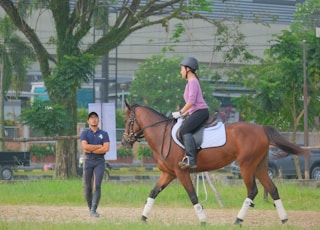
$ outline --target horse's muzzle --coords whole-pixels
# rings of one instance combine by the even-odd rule
[[[122,139],[121,143],[123,147],[124,146],[126,148],[127,148],[131,149],[133,146],[132,141],[131,143],[130,139],[125,138],[125,136],[123,136]]]

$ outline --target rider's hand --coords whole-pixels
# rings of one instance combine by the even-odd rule
[[[172,112],[172,116],[176,119],[178,119],[178,118],[182,117],[182,115],[181,111],[176,111],[178,112]]]

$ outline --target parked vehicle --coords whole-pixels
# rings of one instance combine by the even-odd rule
[[[268,172],[270,178],[280,177],[280,174],[284,178],[297,178],[296,168],[294,162],[294,158],[292,155],[282,158],[278,158],[274,156],[282,152],[278,148],[270,147],[269,149]],[[312,156],[309,161],[310,179],[320,180],[320,149],[311,149],[310,152]],[[236,178],[241,178],[240,168],[235,160],[231,165],[231,172]],[[304,176],[305,167],[304,162],[304,157],[298,157],[302,176]]]
[[[104,181],[109,181],[110,177],[110,172],[112,168],[112,167],[106,160],[105,164],[105,168]],[[83,176],[83,163],[84,161],[83,156],[80,156],[79,159],[79,163],[77,171],[78,176],[81,177]]]
[[[13,177],[13,170],[19,167],[26,166],[30,166],[30,152],[0,152],[0,179],[3,180],[11,180]]]

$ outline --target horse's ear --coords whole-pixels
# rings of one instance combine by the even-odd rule
[[[125,104],[128,110],[129,109],[130,111],[130,106],[126,98],[125,100]]]

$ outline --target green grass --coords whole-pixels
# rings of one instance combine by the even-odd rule
[[[184,230],[186,229],[191,230],[207,229],[224,230],[231,230],[236,229],[246,230],[253,229],[247,225],[242,227],[230,225],[215,225],[213,229],[212,226],[205,228],[200,228],[199,225],[195,225],[171,224],[164,225],[163,223],[157,223],[147,224],[139,222],[124,222],[112,223],[104,221],[100,221],[97,223],[79,223],[75,222],[71,223],[59,223],[45,222],[41,223],[31,222],[24,222],[10,223],[0,222],[0,229],[5,230],[17,229],[22,230],[57,230],[66,230],[64,229],[73,230],[87,230],[91,229],[100,230],[146,230],[161,230],[165,229]],[[269,227],[254,228],[254,229],[265,230],[284,229],[297,230],[301,229],[290,225],[290,228],[284,228],[280,225],[276,225]]]
[[[64,180],[56,180],[51,180],[22,181],[12,182],[1,182],[0,187],[0,205],[38,205],[71,206],[87,206],[83,196],[82,185],[82,179]],[[107,222],[106,220],[102,220],[96,223],[79,223],[70,221],[70,223],[5,221],[0,219],[0,229],[47,229],[67,230],[78,229],[125,229],[140,230],[153,228],[153,230],[162,229],[200,229],[196,222],[194,226],[179,224],[172,224],[164,226],[163,223],[157,222],[148,225],[142,224],[138,219],[136,222],[118,221]],[[128,182],[114,181],[110,181],[102,185],[102,194],[100,204],[104,206],[115,207],[135,207],[143,209],[144,202],[156,181],[134,181]],[[320,207],[318,203],[320,199],[319,183],[313,186],[305,185],[295,181],[289,181],[275,180],[277,186],[285,207],[288,210],[299,210],[320,211]],[[174,181],[163,191],[159,195],[156,200],[156,206],[166,208],[193,208],[185,191],[178,181]],[[220,196],[224,206],[222,209],[234,209],[239,210],[246,196],[246,189],[242,182],[231,185],[224,183],[215,181],[214,184]],[[207,201],[202,183],[200,183],[199,192],[199,202],[207,209],[221,209],[210,186],[206,184],[208,195]],[[259,184],[259,193],[255,200],[255,210],[274,210],[272,199],[270,197],[268,202],[263,201],[263,190]],[[239,229],[239,226],[234,226],[229,225],[214,226],[214,229]],[[278,229],[282,227],[279,225],[272,227],[263,227],[258,229]],[[241,229],[250,229],[250,227],[244,227]]]
[[[113,176],[131,176],[150,175],[160,175],[160,170],[156,168],[153,168],[153,170],[145,170],[145,168],[141,167],[132,167],[130,168],[124,168],[113,170],[112,168],[110,171],[110,175]],[[55,171],[54,170],[44,171],[41,169],[28,170],[24,170],[18,169],[20,170],[15,170],[13,174],[16,176],[23,175],[41,176],[44,175],[49,176],[53,176],[55,175]]]
[[[80,206],[84,205],[84,200],[82,190],[82,179],[74,179],[72,180],[42,180],[30,181],[8,182],[2,182],[0,193],[1,204],[16,205],[16,204],[23,205],[41,205],[45,203],[47,205],[71,205]],[[107,194],[101,197],[101,202],[107,205],[116,206],[118,205],[132,207],[141,207],[155,183],[155,181],[142,181],[110,181],[102,185],[102,194]],[[299,182],[287,182],[275,181],[282,199],[287,209],[294,210],[305,210],[320,211],[320,206],[315,204],[319,202],[320,198],[319,188],[312,186],[301,185]],[[241,183],[233,185],[227,185],[223,183],[215,183],[216,188],[226,209],[238,209],[241,205],[246,196],[246,187]],[[157,198],[157,205],[168,207],[173,206],[190,207],[190,201],[184,189],[178,181],[173,181]],[[200,183],[199,192],[199,201],[207,208],[218,208],[219,206],[211,189],[207,183],[206,186],[208,194],[208,198],[205,202],[205,192],[202,183]],[[255,209],[273,209],[272,200],[269,196],[269,202],[263,201],[263,188],[259,185],[259,193],[255,200]]]

